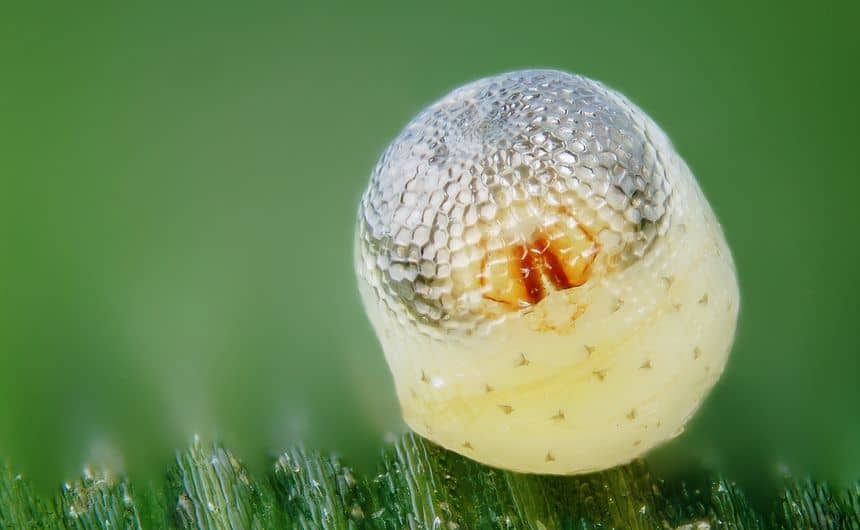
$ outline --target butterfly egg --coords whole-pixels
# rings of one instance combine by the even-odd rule
[[[740,302],[734,265],[719,224],[691,172],[663,132],[645,113],[620,94],[588,78],[556,71],[525,70],[483,79],[456,89],[413,119],[385,151],[373,172],[359,209],[355,258],[362,299],[391,369],[405,420],[414,431],[447,448],[492,466],[525,472],[568,474],[597,470],[624,463],[679,433],[723,371],[733,339]]]

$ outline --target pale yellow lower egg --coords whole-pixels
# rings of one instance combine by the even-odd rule
[[[405,420],[412,429],[440,445],[488,465],[524,472],[555,474],[584,473],[626,463],[681,432],[724,369],[733,340],[739,307],[739,296],[733,263],[720,229],[710,213],[686,209],[652,251],[624,272],[575,289],[554,292],[535,306],[509,317],[480,335],[442,340],[418,333],[380,315],[374,299],[362,288],[370,318],[378,332],[395,382]]]

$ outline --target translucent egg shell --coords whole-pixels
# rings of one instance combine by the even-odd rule
[[[679,433],[721,374],[732,345],[740,302],[734,265],[719,224],[691,172],[662,130],[641,110],[622,95],[591,79],[558,71],[528,70],[497,75],[462,86],[421,112],[387,148],[375,168],[359,208],[354,259],[363,302],[391,370],[406,423],[419,434],[451,450],[492,466],[525,472],[567,474],[595,471],[627,462]]]

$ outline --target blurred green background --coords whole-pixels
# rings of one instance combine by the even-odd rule
[[[843,118],[835,102],[841,89],[833,73],[845,67],[837,53],[840,23],[827,3],[785,3],[777,10],[750,2],[570,2],[560,5],[499,2],[471,6],[457,2],[320,4],[198,3],[10,4],[0,7],[0,416],[0,453],[39,483],[53,487],[95,454],[118,449],[133,476],[160,475],[174,448],[187,444],[191,432],[220,437],[255,467],[299,438],[315,448],[338,451],[362,469],[372,467],[386,432],[402,430],[390,376],[359,303],[352,271],[352,238],[357,202],[381,150],[417,111],[455,86],[486,75],[523,67],[552,67],[586,74],[621,90],[663,125],[698,177],[722,221],[739,269],[743,298],[738,340],[725,376],[685,435],[651,457],[658,467],[696,461],[752,482],[788,469],[842,481],[860,478],[858,217],[856,148],[841,131]]]

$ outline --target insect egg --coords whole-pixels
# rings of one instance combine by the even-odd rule
[[[571,474],[597,470],[627,462],[679,433],[723,371],[733,340],[740,302],[736,274],[721,228],[692,174],[664,133],[644,112],[619,93],[585,77],[549,70],[523,70],[487,78],[457,88],[414,118],[382,154],[360,203],[356,234],[355,265],[364,306],[392,372],[404,419],[413,430],[442,446],[489,465],[524,472]]]

